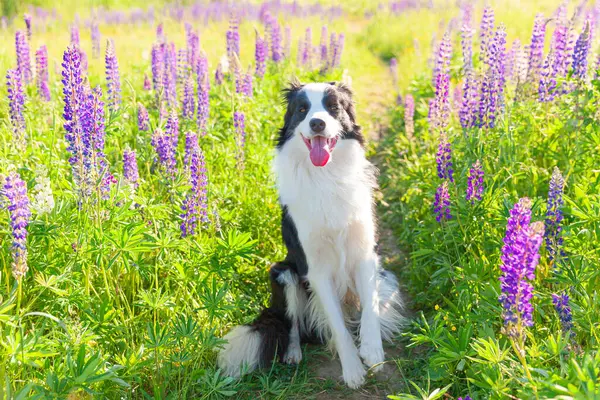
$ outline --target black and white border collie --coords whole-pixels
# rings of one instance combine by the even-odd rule
[[[269,365],[275,358],[286,363],[297,363],[302,359],[301,342],[317,338],[332,345],[340,358],[345,383],[352,388],[362,386],[366,372],[364,365],[377,371],[384,360],[382,339],[390,340],[401,329],[401,301],[396,278],[391,273],[380,268],[376,250],[376,228],[373,205],[373,191],[376,186],[376,170],[365,156],[364,139],[357,124],[351,90],[343,84],[329,83],[312,83],[303,85],[295,81],[284,92],[287,110],[279,136],[274,164],[282,211],[282,235],[288,252],[285,260],[274,264],[270,270],[272,290],[271,303],[251,325],[238,326],[225,336],[227,343],[218,355],[218,366],[228,375],[236,377],[257,368]]]

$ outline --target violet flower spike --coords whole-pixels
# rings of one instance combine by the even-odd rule
[[[42,45],[36,52],[36,83],[38,95],[45,101],[50,101],[51,99],[50,91],[49,87],[48,66],[48,60],[47,49],[45,45]]]
[[[581,80],[585,79],[587,75],[588,60],[588,56],[591,45],[590,30],[590,26],[587,22],[583,31],[578,38],[576,42],[573,57],[572,66],[573,72],[573,76]]]
[[[533,287],[531,283],[535,278],[535,269],[539,261],[539,249],[543,239],[544,226],[542,222],[537,222],[530,224],[531,214],[531,201],[526,198],[521,198],[511,211],[507,223],[507,227],[501,259],[502,263],[500,267],[502,274],[500,278],[502,295],[498,298],[504,309],[503,315],[508,334],[519,339],[524,339],[523,327],[533,326],[533,307],[531,303],[533,296]]]
[[[198,226],[198,220],[204,225],[209,224],[208,211],[208,180],[205,160],[204,155],[199,147],[195,147],[190,155],[190,184],[191,188],[184,201],[182,208],[183,214],[181,214],[182,222],[180,227],[183,237],[195,234]]]
[[[114,48],[114,44],[112,40],[108,40],[107,45],[105,58],[106,76],[108,91],[108,101],[109,109],[114,112],[119,108],[121,101],[121,88],[119,68],[117,59]]]
[[[13,133],[14,142],[18,148],[23,149],[26,147],[26,125],[23,113],[25,97],[20,73],[18,69],[12,69],[7,71],[6,80],[7,78],[7,88],[9,104],[9,112]]]
[[[565,255],[562,249],[563,240],[562,233],[562,227],[563,213],[562,208],[564,204],[563,197],[565,182],[563,177],[558,167],[555,167],[550,181],[547,204],[547,209],[545,219],[545,238],[548,255],[550,260],[554,260]],[[554,265],[556,266],[556,260]]]
[[[136,152],[128,148],[123,151],[123,171],[124,177],[126,182],[135,188],[139,187],[139,175],[137,161],[136,156]]]
[[[10,223],[12,234],[12,245],[11,249],[13,262],[12,263],[12,273],[15,279],[19,280],[23,278],[28,271],[27,258],[27,228],[31,217],[30,202],[27,193],[27,187],[25,183],[16,172],[12,172],[4,179],[0,192],[7,198],[7,208],[10,214]]]
[[[255,65],[256,63],[255,73],[257,77],[261,78],[264,76],[266,69],[266,61],[268,49],[268,45],[264,39],[260,37],[260,36],[257,30],[256,34],[255,51]]]
[[[195,103],[194,82],[193,78],[190,74],[186,79],[184,83],[183,97],[182,102],[182,112],[183,118],[188,119],[193,119],[195,114]]]
[[[234,114],[234,121],[235,137],[238,149],[238,163],[242,166],[245,158],[245,144],[246,140],[245,119],[245,113],[236,111]]]
[[[441,222],[444,220],[449,220],[452,218],[450,208],[450,198],[449,194],[448,181],[444,181],[437,189],[436,192],[434,204],[434,213],[436,217],[436,222]]]
[[[467,189],[466,200],[471,202],[472,205],[477,201],[481,201],[484,188],[484,172],[481,164],[478,159],[469,170],[468,179],[468,184]]]
[[[26,35],[23,31],[17,31],[15,34],[16,58],[17,58],[17,67],[21,75],[23,84],[27,85],[32,79],[32,73],[30,55],[30,50]]]
[[[137,119],[138,127],[139,131],[148,131],[149,129],[149,115],[147,110],[144,106],[144,105],[140,103],[138,104],[137,115]]]
[[[446,135],[442,134],[440,138],[440,142],[436,156],[437,172],[439,179],[447,179],[451,182],[454,182],[453,175],[453,167],[451,151],[451,147]]]
[[[571,308],[569,304],[569,295],[565,292],[561,294],[552,294],[552,302],[558,314],[561,325],[562,330],[566,333],[571,331],[573,327],[572,316]]]

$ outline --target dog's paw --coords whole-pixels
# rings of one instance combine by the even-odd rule
[[[359,353],[365,364],[368,367],[374,372],[378,372],[382,370],[383,366],[384,358],[384,352],[381,343],[377,345],[368,343],[363,343],[360,347]]]
[[[357,355],[356,360],[343,366],[343,377],[344,381],[349,388],[356,389],[364,384],[366,372]]]
[[[302,354],[301,347],[297,345],[296,346],[292,345],[290,345],[287,349],[283,359],[284,363],[289,364],[299,364],[302,359]]]

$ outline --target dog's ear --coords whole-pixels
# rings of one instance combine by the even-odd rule
[[[292,96],[303,88],[304,85],[299,81],[297,77],[293,77],[290,81],[287,87],[283,89],[282,94],[283,92],[284,102],[289,103]]]
[[[337,88],[337,91],[343,95],[342,105],[346,112],[349,116],[353,124],[357,123],[356,122],[356,113],[353,98],[354,94],[351,88],[347,84],[340,82],[332,82],[331,84]]]
[[[329,83],[333,86],[336,86],[340,92],[344,93],[346,95],[352,100],[354,96],[354,92],[352,90],[350,86],[345,83],[341,82],[338,82],[334,81]]]

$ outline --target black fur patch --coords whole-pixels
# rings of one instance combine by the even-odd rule
[[[308,266],[305,253],[299,239],[296,227],[294,222],[287,210],[287,206],[282,206],[282,237],[288,252],[286,258],[286,262],[289,264],[294,265],[296,274],[301,278],[306,277],[308,270]]]

